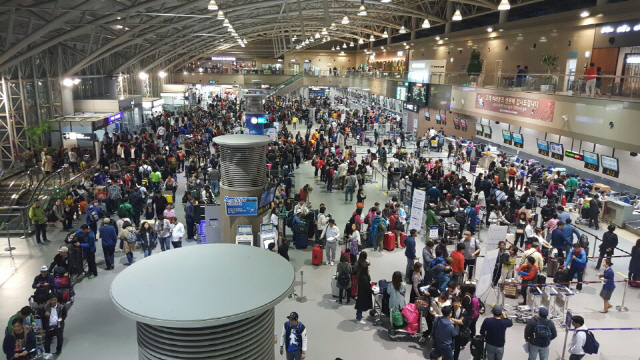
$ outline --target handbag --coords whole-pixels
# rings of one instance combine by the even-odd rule
[[[522,229],[516,229],[516,233],[519,234],[523,234],[524,232],[524,230]]]

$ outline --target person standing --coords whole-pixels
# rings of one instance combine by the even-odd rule
[[[95,246],[96,240],[95,233],[91,230],[87,224],[82,224],[81,229],[76,232],[76,238],[84,237],[85,241],[80,243],[80,246],[84,249],[85,257],[87,261],[89,274],[88,279],[92,279],[98,276],[97,268],[95,259],[96,245]],[[83,235],[78,234],[83,232]]]
[[[194,200],[193,198],[190,198],[185,207],[185,215],[187,231],[187,240],[194,240],[195,213]]]
[[[535,265],[536,263],[536,258],[533,256],[529,256],[526,258],[527,264],[520,266],[517,270],[518,277],[520,275],[522,285],[521,286],[521,294],[525,300],[522,302],[518,305],[526,305],[527,296],[528,288],[528,284],[535,283],[537,279],[539,272],[539,267]]]
[[[360,252],[360,258],[356,264],[357,284],[358,293],[355,306],[356,312],[356,322],[364,326],[366,322],[363,318],[363,312],[373,309],[373,301],[372,299],[373,291],[371,287],[371,278],[369,273],[370,269],[369,263],[366,260],[366,252]],[[365,259],[361,262],[360,259]]]
[[[573,203],[574,196],[576,191],[578,187],[578,182],[573,173],[566,181],[565,184],[566,192],[565,190],[566,198],[566,202],[569,203]]]
[[[599,218],[601,206],[601,202],[599,200],[599,195],[595,194],[591,200],[589,200],[589,222],[588,226],[591,227],[593,222],[593,225],[595,230],[599,230]]]
[[[117,242],[117,235],[116,228],[111,225],[111,220],[108,218],[104,218],[102,225],[99,229],[99,236],[102,242],[102,247],[104,255],[106,268],[104,270],[114,270],[114,258],[115,250]]]
[[[334,265],[335,255],[337,247],[337,242],[340,235],[340,232],[338,228],[335,224],[335,219],[328,219],[328,226],[324,230],[320,238],[325,238],[326,257],[325,265]]]
[[[586,70],[584,74],[586,79],[586,96],[590,97],[594,97],[595,95],[596,81],[597,70],[594,63],[590,63],[590,67]]]
[[[280,354],[282,355],[286,352],[286,360],[302,360],[306,359],[307,343],[307,336],[306,327],[298,320],[300,316],[295,312],[291,312],[289,316],[287,317],[288,321],[284,323],[280,338]]]
[[[34,333],[27,327],[23,327],[21,318],[13,318],[9,325],[9,328],[3,341],[3,351],[6,355],[7,359],[19,359],[26,360],[31,351],[36,348],[36,339]]]
[[[605,269],[603,273],[597,275],[604,283],[602,289],[600,293],[600,297],[604,300],[604,309],[599,312],[601,313],[607,313],[609,308],[613,307],[609,302],[609,301],[613,292],[615,288],[614,277],[614,272],[611,266],[613,265],[610,258],[604,259],[604,265]]]
[[[170,250],[171,246],[170,239],[171,241],[171,223],[169,218],[165,217],[161,221],[160,219],[155,222],[154,226],[157,236],[157,241],[160,243],[161,251]]]
[[[464,252],[464,268],[468,275],[468,279],[473,279],[475,266],[476,266],[476,260],[480,252],[480,248],[478,240],[472,237],[472,233],[465,230],[463,243],[465,247]]]
[[[538,316],[529,320],[525,328],[524,337],[529,346],[528,347],[528,360],[534,360],[538,359],[538,354],[540,360],[548,360],[550,343],[557,337],[557,332],[553,321],[548,319],[548,309],[542,305],[538,310]]]
[[[578,283],[576,287],[578,294],[582,289],[582,283],[584,271],[586,267],[587,255],[584,249],[582,249],[580,243],[574,243],[571,249],[568,254],[564,264],[565,268],[569,268],[569,279],[574,279],[574,277],[577,273]]]
[[[452,310],[451,306],[446,306],[441,309],[442,316],[438,317],[433,321],[432,330],[434,344],[433,349],[436,355],[444,360],[453,360],[453,348],[454,338],[458,336],[458,332],[455,328],[451,320],[452,314]]]
[[[632,247],[631,252],[631,257],[629,265],[629,273],[628,275],[629,281],[638,281],[640,278],[640,238],[636,242],[635,246]]]
[[[571,321],[572,325],[575,329],[575,330],[570,343],[568,347],[568,351],[570,355],[569,360],[581,360],[585,355],[584,347],[587,339],[587,335],[588,329],[584,324],[584,318],[580,316],[572,316]]]
[[[174,249],[182,247],[182,239],[184,236],[185,232],[184,225],[178,221],[176,217],[175,217],[171,220],[173,227],[172,225],[171,232],[171,243]]]
[[[44,349],[46,353],[51,353],[51,345],[53,337],[57,339],[55,356],[61,355],[61,350],[63,345],[64,331],[64,322],[67,315],[67,311],[65,306],[59,303],[57,298],[53,293],[44,308],[45,311],[43,325],[46,332],[45,337]]]
[[[29,210],[28,216],[34,225],[35,229],[36,240],[38,244],[42,244],[45,242],[50,242],[47,238],[46,227],[46,217],[43,210],[40,205],[40,201],[36,200]]]
[[[431,268],[431,264],[433,260],[435,260],[436,256],[434,250],[434,243],[432,240],[428,240],[425,246],[422,251],[423,262],[424,266],[424,281],[426,284],[430,284],[433,278],[433,274]],[[406,240],[405,243],[406,245]]]
[[[605,257],[609,259],[614,255],[614,251],[618,244],[618,236],[614,232],[616,228],[615,225],[612,224],[607,227],[607,232],[603,234],[602,242],[599,247],[600,253],[597,264],[595,268],[597,270],[599,270],[603,259]],[[594,206],[593,204],[590,206]]]
[[[353,194],[354,194],[357,181],[357,179],[353,171],[349,171],[344,181],[345,185],[345,204],[348,203],[352,203],[353,201]]]
[[[410,236],[407,237],[405,241],[405,255],[407,259],[407,263],[405,275],[405,280],[410,281],[412,276],[414,261],[417,259],[416,254],[416,242],[415,238],[417,234],[417,230],[411,228],[410,232]]]
[[[486,346],[487,360],[502,360],[504,353],[504,348],[507,328],[512,327],[513,323],[512,320],[507,318],[502,308],[498,305],[495,305],[492,310],[493,318],[486,318],[483,322],[480,329],[480,334],[486,339]]]
[[[352,276],[353,271],[350,263],[349,254],[345,252],[341,254],[339,263],[337,267],[337,285],[339,289],[339,299],[335,301],[342,305],[343,293],[346,293],[346,303],[348,306],[351,302],[351,298]]]

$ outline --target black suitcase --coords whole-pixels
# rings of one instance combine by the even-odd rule
[[[571,280],[569,276],[569,273],[567,268],[562,268],[557,271],[553,279],[554,279],[554,283],[559,283],[568,286]]]

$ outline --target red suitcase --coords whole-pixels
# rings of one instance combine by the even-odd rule
[[[391,232],[387,232],[384,236],[383,243],[383,248],[388,251],[393,251],[395,248],[396,243],[395,234]]]
[[[352,298],[356,298],[358,293],[358,288],[357,277],[356,275],[352,275],[352,279],[351,296]]]
[[[321,264],[323,260],[323,250],[321,246],[317,245],[313,247],[312,254],[312,265],[321,265]]]
[[[405,241],[408,236],[402,232],[400,232],[400,247],[402,248],[406,248]]]

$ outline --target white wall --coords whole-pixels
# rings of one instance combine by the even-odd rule
[[[493,132],[493,137],[491,140],[481,137],[478,139],[498,144],[511,149],[516,153],[522,152],[526,154],[532,154],[545,159],[548,164],[554,163],[559,167],[570,167],[592,175],[596,178],[603,178],[605,183],[610,183],[617,182],[631,187],[636,189],[640,189],[640,156],[636,157],[631,157],[629,151],[616,149],[614,154],[614,149],[610,147],[598,144],[595,145],[595,152],[600,155],[611,156],[618,158],[620,175],[617,179],[602,174],[602,167],[600,167],[600,172],[596,172],[585,169],[583,162],[565,157],[563,161],[558,161],[549,157],[544,157],[538,154],[536,139],[538,138],[545,139],[545,132],[522,127],[519,132],[523,135],[524,148],[520,149],[507,145],[503,143],[502,134],[502,129],[509,129],[509,124],[501,122],[497,125],[495,121],[484,118],[479,121],[486,126],[489,122]],[[550,142],[558,142],[564,145],[564,150],[579,152],[584,150],[593,151],[594,143],[579,140],[550,133],[546,133],[546,139]],[[517,132],[519,127],[511,125],[510,131]]]

